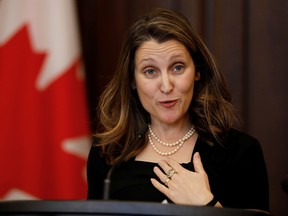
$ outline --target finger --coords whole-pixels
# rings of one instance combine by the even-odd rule
[[[169,167],[170,167],[176,171],[178,173],[182,172],[180,171],[184,169],[178,162],[172,159],[167,157],[167,158],[164,159],[164,161],[168,166]]]
[[[165,186],[157,181],[157,180],[152,178],[151,181],[151,182],[156,189],[159,190],[159,191],[167,196],[169,191],[168,191],[169,189]]]
[[[159,167],[155,166],[153,169],[154,172],[160,180],[161,180],[164,184],[167,179],[168,178],[166,174],[161,171]]]
[[[195,171],[195,172],[200,173],[205,173],[205,172],[201,159],[199,152],[196,152],[193,157],[193,163]]]
[[[178,174],[177,171],[170,166],[169,166],[165,160],[160,160],[158,164],[164,172],[164,173],[167,177],[172,179],[172,177],[176,174]]]
[[[169,171],[169,169],[170,171],[172,167],[168,165],[168,163],[164,160],[160,160],[158,163],[158,164],[164,172],[166,175]]]

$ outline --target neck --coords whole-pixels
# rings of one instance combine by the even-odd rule
[[[183,137],[192,127],[192,123],[187,121],[188,122],[183,122],[176,124],[159,124],[152,122],[150,126],[153,132],[158,138],[163,140],[165,142],[174,142],[179,139]]]

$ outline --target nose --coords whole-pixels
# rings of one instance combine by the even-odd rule
[[[161,92],[165,94],[169,94],[171,91],[172,93],[172,91],[174,87],[172,80],[172,78],[168,75],[170,74],[164,73],[163,72],[161,82],[161,86],[160,88]]]

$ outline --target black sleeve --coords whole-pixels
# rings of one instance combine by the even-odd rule
[[[106,177],[109,166],[105,163],[105,159],[99,156],[99,148],[94,146],[92,146],[90,150],[87,162],[87,172],[88,192],[88,199],[102,199],[103,197],[103,193],[104,181]]]
[[[268,178],[266,166],[263,154],[262,149],[259,142],[255,139],[247,135],[239,139],[234,140],[234,142],[238,142],[235,149],[231,152],[234,157],[231,160],[231,165],[227,173],[225,182],[227,187],[226,188],[227,197],[230,197],[222,204],[237,208],[254,209],[258,209],[262,210],[269,211],[269,191]]]

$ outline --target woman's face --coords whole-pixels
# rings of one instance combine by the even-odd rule
[[[150,40],[145,42],[137,49],[135,57],[135,70],[133,87],[135,87],[141,102],[146,111],[150,113],[152,123],[176,124],[182,121],[186,121],[188,117],[187,111],[192,100],[195,81],[200,79],[200,74],[195,72],[195,68],[193,60],[185,46],[176,40],[169,40],[160,44],[154,40]]]

